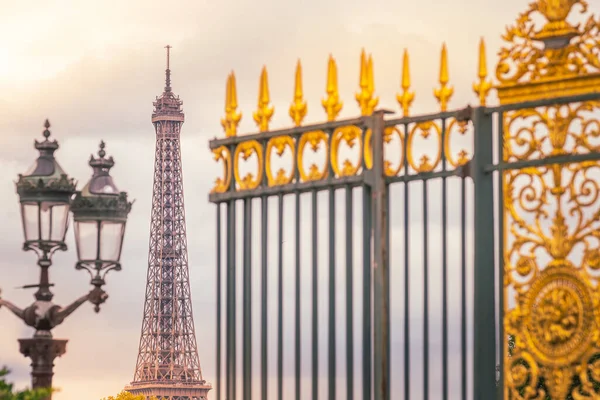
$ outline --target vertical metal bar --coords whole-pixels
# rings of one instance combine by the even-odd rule
[[[283,218],[284,196],[280,193],[278,197],[278,356],[277,373],[278,379],[277,383],[278,399],[283,400],[283,251],[282,247],[283,241]]]
[[[235,359],[235,275],[236,270],[235,266],[236,260],[235,247],[236,236],[235,227],[236,229],[235,218],[235,200],[232,200],[227,203],[227,248],[226,301],[227,314],[226,325],[226,399],[235,399],[235,382],[236,378]]]
[[[371,232],[371,237],[373,245],[373,298],[374,360],[374,400],[390,400],[390,383],[388,374],[389,368],[389,296],[386,292],[387,285],[386,280],[388,265],[388,251],[386,247],[387,239],[387,196],[384,169],[384,142],[383,138],[384,122],[384,111],[377,111],[372,114],[373,160],[372,176],[373,180],[373,190],[372,194],[373,200],[372,208],[373,228]]]
[[[216,230],[217,244],[216,264],[217,269],[216,274],[216,285],[217,291],[216,295],[217,299],[216,304],[216,357],[216,381],[215,394],[216,400],[221,400],[221,295],[222,286],[221,279],[221,269],[222,265],[221,254],[221,203],[216,203],[217,211],[217,216],[216,220],[217,224]]]
[[[498,400],[504,400],[504,361],[507,344],[507,338],[505,334],[504,327],[505,294],[504,291],[504,242],[506,239],[504,225],[505,212],[504,199],[504,171],[498,171],[498,197],[500,206],[498,208],[498,227],[499,231],[498,248],[498,293],[499,297],[498,324],[499,337],[500,341],[498,366],[499,370],[498,385]],[[504,118],[504,113],[497,113],[498,123],[497,127],[498,133],[497,143],[498,161],[500,164],[504,159],[504,126],[503,122]]]
[[[312,293],[313,297],[312,302],[312,395],[311,399],[318,400],[319,375],[318,338],[318,224],[317,215],[318,211],[317,204],[317,191],[313,190],[311,194],[312,200]]]
[[[466,205],[467,201],[466,196],[466,177],[461,177],[461,212],[461,268],[461,320],[461,391],[462,399],[467,399],[467,329],[466,320],[467,316],[466,303],[466,287],[467,283],[466,279]]]
[[[252,354],[252,332],[251,303],[252,297],[251,292],[252,286],[251,273],[252,225],[252,199],[248,198],[244,200],[243,241],[243,324],[242,328],[243,334],[243,352],[242,356],[243,372],[243,396],[244,400],[252,398],[252,362],[251,358]]]
[[[335,265],[335,231],[336,227],[335,220],[335,189],[330,187],[329,194],[329,309],[328,347],[329,351],[328,358],[328,399],[336,399],[336,345],[336,312],[335,305],[336,297],[335,284],[336,286],[335,274],[336,270]]]
[[[447,179],[444,175],[442,179],[442,200],[441,204],[442,210],[442,285],[442,400],[448,400],[448,305],[447,274],[448,270],[447,255]],[[446,130],[446,120],[442,121],[442,143],[445,143],[445,136],[448,134]],[[447,161],[445,156],[445,152],[442,152],[442,170],[447,171]]]
[[[404,400],[410,399],[410,267],[409,269],[410,261],[409,257],[410,253],[410,239],[409,230],[410,223],[409,204],[409,182],[407,181],[404,187],[404,212],[403,221],[404,225],[403,229],[404,241]],[[405,175],[409,175],[408,152],[407,146],[408,132],[408,125],[404,125],[403,150],[403,160],[404,164],[403,169]]]
[[[425,178],[423,181],[423,286],[423,302],[424,306],[423,327],[423,400],[429,400],[429,297],[428,282],[429,278],[428,241],[428,182]]]
[[[232,399],[236,399],[237,387],[237,328],[237,268],[236,254],[237,244],[237,229],[235,203],[233,207],[232,228],[232,252],[231,289],[231,327],[232,332],[231,335],[231,349],[232,353],[231,360],[232,390]]]
[[[262,400],[267,400],[267,354],[268,350],[267,343],[267,334],[268,310],[267,306],[268,290],[268,217],[268,197],[264,195],[261,199],[261,274],[261,347],[261,396]]]
[[[470,171],[474,186],[474,302],[473,317],[475,322],[474,327],[473,395],[475,399],[490,398],[495,391],[496,343],[495,310],[494,229],[489,228],[489,218],[494,214],[494,201],[493,174],[484,172],[484,167],[493,163],[493,145],[492,138],[493,132],[492,115],[483,107],[479,107],[474,110],[474,154]],[[486,324],[480,322],[486,320],[495,322]]]
[[[353,190],[351,186],[346,186],[345,192],[346,194],[345,216],[346,222],[345,226],[346,266],[346,373],[347,395],[347,400],[353,400],[354,396],[354,355],[353,348],[354,344],[353,327],[353,244]]]
[[[363,188],[363,285],[363,358],[363,400],[370,400],[372,397],[372,327],[371,322],[372,318],[371,307],[371,299],[372,295],[371,286],[372,282],[371,265],[371,187],[365,184]]]
[[[300,226],[301,218],[300,193],[296,192],[296,202],[295,225],[296,229],[295,236],[295,276],[296,280],[295,285],[296,304],[295,317],[295,388],[296,400],[301,400],[301,383],[300,385],[301,374],[301,313],[300,292],[301,288],[300,283],[301,277],[300,250]]]

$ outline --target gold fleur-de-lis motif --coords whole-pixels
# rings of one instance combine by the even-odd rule
[[[491,82],[487,78],[487,65],[486,58],[485,43],[482,37],[480,41],[479,52],[479,60],[478,75],[479,81],[473,84],[473,88],[474,92],[478,95],[481,106],[485,106],[488,94],[492,87]]]
[[[337,65],[331,54],[328,63],[327,82],[326,89],[327,97],[322,100],[322,105],[326,112],[328,121],[334,121],[340,112],[343,106],[343,102],[339,100],[339,95],[337,77]]]
[[[260,132],[268,131],[269,127],[269,123],[273,115],[274,111],[274,107],[269,105],[270,99],[268,84],[268,77],[266,67],[263,67],[260,78],[258,102],[258,106],[257,111],[253,113],[254,120],[259,128]]]
[[[296,69],[295,78],[295,83],[294,98],[289,110],[289,114],[296,126],[300,126],[307,113],[307,104],[303,98],[302,75],[302,68],[300,60],[298,60]]]
[[[221,124],[225,131],[226,137],[237,136],[237,128],[243,114],[237,111],[237,96],[235,76],[233,71],[228,75],[226,89],[225,112],[225,116],[221,120]]]
[[[371,55],[367,59],[364,48],[361,53],[360,66],[360,74],[359,81],[360,91],[356,93],[355,97],[361,110],[361,114],[363,116],[372,114],[375,107],[377,106],[379,99],[373,96],[374,92],[374,86],[373,63]]]
[[[442,111],[447,111],[448,103],[452,96],[454,92],[453,86],[448,86],[449,79],[448,64],[448,60],[446,44],[444,43],[442,47],[441,56],[440,72],[439,79],[440,87],[434,90],[434,94],[440,105]]]
[[[410,80],[409,58],[408,51],[404,48],[403,61],[401,83],[402,93],[396,95],[397,100],[401,107],[403,112],[403,116],[409,116],[409,110],[412,103],[415,97],[415,93],[409,90],[411,85]]]

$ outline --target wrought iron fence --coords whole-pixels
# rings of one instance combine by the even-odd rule
[[[360,89],[356,96],[362,117],[336,121],[341,105],[337,88],[337,64],[329,58],[327,94],[322,103],[328,118],[327,123],[301,126],[306,112],[299,63],[290,115],[297,127],[268,131],[274,110],[269,101],[266,69],[262,72],[258,110],[253,114],[260,133],[236,136],[239,120],[235,76],[228,77],[226,115],[222,121],[227,137],[209,143],[216,159],[223,162],[224,170],[209,198],[217,207],[217,399],[285,398],[444,399],[520,398],[527,395],[562,399],[575,392],[582,396],[599,391],[592,365],[598,358],[592,340],[600,325],[593,315],[597,293],[592,272],[599,268],[598,237],[598,186],[590,176],[599,166],[598,124],[600,64],[576,40],[589,44],[594,21],[576,29],[564,21],[573,4],[565,12],[560,33],[545,26],[534,35],[529,15],[535,11],[548,15],[540,0],[508,32],[522,32],[504,37],[513,46],[502,50],[497,70],[499,106],[485,105],[492,85],[488,79],[483,41],[480,48],[479,80],[473,87],[481,102],[478,107],[446,111],[454,90],[449,84],[446,48],[442,50],[439,86],[434,92],[442,112],[414,117],[408,113],[415,94],[410,89],[408,58],[405,52],[401,93],[397,97],[404,114],[399,119],[378,108],[373,86],[373,60],[362,53]],[[520,59],[511,55],[536,41],[543,45],[531,48],[535,59]],[[571,57],[586,57],[597,72],[575,68]],[[516,77],[506,78],[508,59],[518,64]],[[254,172],[244,173],[242,160],[256,159]],[[579,219],[579,228],[570,233],[565,218]],[[573,248],[584,242],[579,263]],[[310,154],[321,152],[320,163],[309,160]],[[287,157],[287,168],[279,168],[276,160]],[[508,334],[514,339],[514,347],[508,355]],[[513,44],[515,38],[528,38],[524,45]],[[560,208],[571,201],[570,216]],[[554,323],[545,314],[559,312]]]

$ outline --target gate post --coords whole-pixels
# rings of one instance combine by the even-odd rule
[[[388,196],[384,170],[384,142],[383,138],[385,109],[373,112],[370,127],[372,131],[373,166],[371,171],[372,205],[371,216],[372,220],[371,241],[373,252],[372,265],[374,296],[373,308],[374,352],[374,400],[390,400],[390,345],[389,270],[387,242],[388,206]]]
[[[493,128],[492,113],[488,112],[484,106],[473,109],[472,119],[474,127],[474,154],[469,167],[470,175],[473,179],[474,201],[474,290],[473,327],[474,331],[473,362],[473,399],[490,399],[495,396],[496,388],[496,352],[495,297],[496,290],[495,279],[494,227],[489,225],[494,215],[494,200],[493,173],[484,171],[486,166],[493,164]]]

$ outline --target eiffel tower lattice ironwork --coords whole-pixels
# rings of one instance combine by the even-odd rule
[[[194,326],[190,290],[180,144],[180,132],[184,119],[181,100],[172,93],[170,81],[170,46],[167,46],[166,86],[162,95],[155,100],[152,120],[156,133],[156,146],[147,281],[144,310],[137,362],[133,381],[124,389],[136,395],[153,396],[167,400],[206,400],[211,387],[202,377]]]

